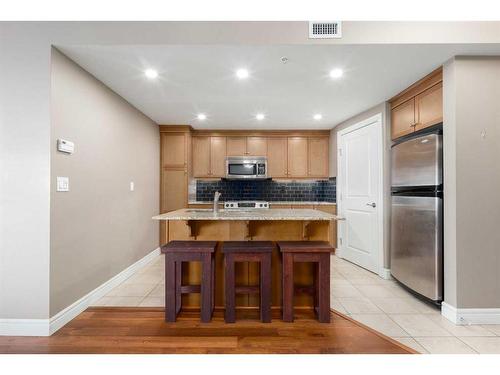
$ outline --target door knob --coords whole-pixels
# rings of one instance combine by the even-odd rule
[[[376,203],[374,202],[370,203],[368,203],[365,205],[370,206],[374,208],[376,207]]]

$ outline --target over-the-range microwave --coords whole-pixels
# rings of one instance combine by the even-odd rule
[[[226,179],[267,179],[267,158],[262,156],[232,156],[226,158]]]

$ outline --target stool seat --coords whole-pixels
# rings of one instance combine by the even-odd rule
[[[260,294],[260,313],[261,321],[266,323],[271,321],[271,263],[272,253],[275,246],[271,241],[228,241],[223,243],[222,248],[222,252],[224,253],[225,271],[225,323],[234,323],[236,317],[235,294]],[[260,286],[237,286],[235,278],[235,262],[260,262]]]
[[[282,255],[283,309],[283,320],[287,322],[293,322],[293,307],[294,292],[304,292],[313,294],[315,311],[317,312],[318,320],[325,323],[330,322],[330,254],[335,250],[327,241],[278,241],[277,244]],[[293,269],[296,262],[310,262],[315,264],[314,285],[296,287],[294,284]]]
[[[335,249],[326,241],[278,241],[277,244],[281,252],[306,252],[311,253],[315,252],[317,253],[326,252],[331,253],[329,252],[334,252]]]
[[[175,322],[182,305],[182,294],[193,293],[201,293],[201,322],[210,322],[214,307],[215,273],[215,250],[217,245],[217,241],[172,241],[161,247],[161,252],[165,254],[165,320],[168,322]],[[182,262],[198,261],[202,263],[201,285],[182,285]]]
[[[207,252],[214,253],[218,242],[214,241],[185,241],[175,240],[161,246],[161,253],[174,252]]]
[[[223,253],[232,253],[236,252],[241,253],[271,253],[275,247],[272,241],[228,241],[223,243],[222,250]]]

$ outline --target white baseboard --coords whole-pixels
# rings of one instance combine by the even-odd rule
[[[444,301],[441,306],[441,314],[447,319],[457,325],[494,324],[500,324],[500,308],[457,308],[448,304]]]
[[[49,319],[0,319],[0,336],[49,336]]]
[[[50,336],[86,309],[93,303],[102,297],[115,287],[151,262],[160,255],[160,248],[157,248],[139,260],[75,302],[49,319],[0,319],[0,336]]]
[[[389,280],[393,279],[392,278],[390,269],[386,268],[381,268],[380,273],[379,271],[379,276],[384,279]]]

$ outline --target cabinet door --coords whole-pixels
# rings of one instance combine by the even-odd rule
[[[415,101],[417,116],[417,123],[414,129],[418,130],[437,124],[443,121],[443,101],[442,82],[441,82],[429,88],[420,94],[416,96]]]
[[[210,154],[211,166],[211,170],[210,177],[224,177],[226,170],[226,161],[225,163],[226,155],[226,137],[211,137],[211,150]]]
[[[308,167],[308,139],[305,137],[289,137],[288,140],[287,155],[288,153],[288,177],[307,177]]]
[[[308,172],[309,176],[314,177],[328,177],[329,171],[329,139],[326,137],[320,137],[316,138],[309,138],[308,153]]]
[[[246,137],[227,137],[227,156],[243,156],[247,155],[246,144]]]
[[[161,144],[162,156],[162,167],[179,168],[184,168],[187,164],[187,154],[186,135],[183,133],[162,133],[161,138],[162,146]]]
[[[271,137],[267,139],[267,160],[268,172],[267,170],[268,177],[287,177],[287,138],[283,137]]]
[[[247,137],[247,155],[256,156],[266,156],[267,154],[267,139],[264,137]]]
[[[210,177],[210,137],[200,137],[196,136],[192,138],[192,149],[193,177]]]
[[[391,114],[391,128],[392,140],[408,134],[414,132],[416,120],[415,115],[415,97],[405,102],[392,109]]]
[[[187,202],[187,186],[186,171],[182,169],[163,169],[162,174],[162,199],[161,206],[162,212],[167,212],[186,207]]]

